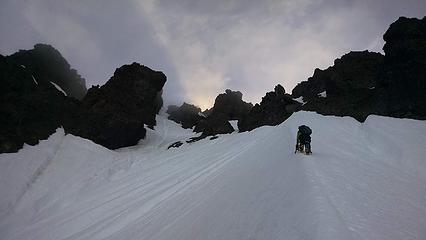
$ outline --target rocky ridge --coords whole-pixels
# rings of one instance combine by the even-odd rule
[[[145,66],[135,63],[118,68],[111,79],[103,87],[96,86],[91,88],[82,100],[68,96],[74,92],[65,86],[78,86],[84,82],[77,73],[71,70],[67,73],[60,72],[70,68],[57,50],[47,45],[37,44],[33,50],[24,51],[5,57],[0,55],[0,84],[4,87],[0,89],[0,141],[0,152],[15,152],[25,144],[34,145],[51,135],[59,127],[63,127],[67,133],[89,139],[108,148],[113,149],[137,144],[140,139],[144,138],[146,131],[144,126],[155,127],[155,117],[162,105],[162,88],[166,81],[166,77],[163,73],[152,70]],[[53,61],[51,65],[45,63],[46,59]],[[75,76],[67,78],[60,76]]]
[[[426,18],[420,19],[401,17],[391,25],[383,37],[385,41],[384,51],[385,55],[366,51],[362,52],[352,52],[343,56],[335,61],[334,65],[324,70],[316,69],[313,76],[306,81],[299,84],[293,89],[292,94],[294,98],[302,97],[305,102],[301,109],[316,112],[327,115],[346,116],[351,116],[362,122],[371,114],[403,118],[426,119],[426,61]]]

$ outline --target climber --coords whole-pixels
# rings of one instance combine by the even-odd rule
[[[298,127],[297,138],[295,154],[298,151],[302,153],[304,152],[307,155],[311,154],[311,137],[312,131],[308,126],[302,125]]]

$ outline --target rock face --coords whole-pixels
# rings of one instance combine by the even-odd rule
[[[242,99],[243,94],[239,91],[234,91],[227,89],[224,94],[220,94],[216,97],[214,105],[209,115],[217,115],[221,114],[225,115],[228,120],[239,120],[246,116],[249,112],[253,105],[250,103],[244,102]]]
[[[231,124],[228,122],[231,120],[240,120],[245,117],[246,117],[250,110],[254,106],[250,103],[247,103],[242,100],[242,93],[238,91],[234,91],[227,89],[224,94],[219,94],[216,98],[213,108],[207,111],[208,115],[206,119],[201,119],[197,124],[194,129],[195,132],[202,132],[202,136],[209,136],[219,134],[224,134],[231,133],[235,131]]]
[[[268,92],[262,99],[261,103],[254,106],[250,111],[246,117],[238,121],[239,132],[250,131],[261,126],[267,125],[272,126],[277,125],[281,123],[287,119],[293,112],[297,110],[301,104],[293,99],[289,94],[286,94],[284,89],[281,85],[277,85],[273,92]]]
[[[230,125],[228,117],[224,114],[213,114],[204,119],[199,121],[195,127],[193,132],[202,132],[202,136],[210,136],[218,134],[226,134],[231,133],[235,131],[231,124]]]
[[[21,65],[40,82],[48,83],[53,82],[62,88],[68,95],[77,99],[82,99],[85,95],[87,91],[84,79],[79,75],[75,69],[71,69],[69,64],[62,56],[58,50],[49,45],[43,44],[36,44],[32,50],[22,50],[7,57],[8,61],[14,62],[17,65]]]
[[[202,116],[201,112],[201,108],[195,106],[184,102],[180,107],[173,105],[169,106],[167,112],[169,114],[168,119],[175,121],[177,123],[181,124],[183,128],[192,128],[200,121],[206,118]]]
[[[169,119],[181,124],[185,128],[190,128],[194,127],[194,131],[202,134],[197,140],[218,134],[225,134],[234,132],[235,130],[229,122],[231,120],[239,120],[246,117],[253,105],[242,100],[242,93],[238,91],[234,91],[227,89],[224,93],[217,96],[213,107],[201,113],[201,109],[192,105],[185,103],[179,107],[173,105],[169,107],[167,113],[169,113]]]
[[[90,139],[97,143],[112,149],[134,145],[145,136],[144,124],[152,128],[155,124],[155,117],[162,106],[162,101],[161,97],[162,89],[166,81],[166,76],[161,72],[154,71],[145,66],[136,63],[129,65],[125,65],[117,69],[109,81],[101,87],[96,86],[91,88],[83,100],[84,109],[82,115],[88,114],[89,126],[86,121],[79,118],[75,121],[77,124],[70,128],[70,133]]]
[[[399,117],[404,117],[422,119],[426,119],[426,25],[426,17],[420,20],[418,19],[401,17],[391,25],[384,35],[385,44],[383,49],[385,53],[384,69],[385,69],[383,81],[388,93],[387,104],[389,115]]]
[[[382,74],[383,62],[384,57],[379,53],[364,51],[362,52],[351,52],[343,56],[339,59],[335,60],[334,65],[324,70],[316,69],[313,76],[306,81],[299,84],[293,89],[292,96],[295,98],[303,97],[304,104],[302,110],[315,111],[322,114],[326,114],[341,116],[351,116],[363,122],[367,116],[373,112],[378,112],[382,111],[384,107],[377,102],[379,89],[378,82]]]
[[[162,88],[166,81],[166,77],[162,72],[154,71],[147,67],[137,63],[133,63],[129,65],[125,65],[117,69],[114,74],[106,84],[101,87],[96,86],[91,88],[83,100],[84,105],[91,110],[95,112],[105,112],[111,114],[115,114],[119,113],[127,117],[136,119],[151,127],[155,125],[155,116],[161,108],[163,103],[161,98]]]
[[[22,147],[24,143],[32,145],[37,144],[40,139],[45,139],[53,133],[61,124],[61,120],[68,106],[73,104],[72,100],[66,97],[51,84],[41,81],[33,77],[30,71],[4,57],[0,57],[0,83],[1,85],[0,92],[0,152],[15,152]]]
[[[368,115],[373,114],[388,116],[421,119],[426,119],[426,17],[421,20],[401,17],[391,25],[384,36],[385,44],[384,48],[385,55],[366,51],[362,52],[352,52],[335,61],[334,65],[325,70],[315,70],[314,75],[305,82],[298,84],[293,90],[292,94],[294,98],[302,97],[305,102],[302,109],[316,112],[327,115],[351,116],[362,122]]]
[[[34,145],[51,135],[57,128],[62,126],[66,132],[89,139],[111,149],[133,145],[146,135],[144,124],[153,127],[155,123],[155,117],[162,105],[161,91],[167,79],[163,73],[154,71],[137,63],[126,65],[116,70],[115,74],[104,86],[91,88],[86,96],[82,101],[66,96],[51,83],[49,78],[45,76],[40,79],[34,76],[34,69],[30,68],[28,63],[24,67],[13,58],[0,56],[0,116],[0,153],[7,152],[15,152],[21,148],[24,143]],[[54,72],[49,65],[36,65],[37,72],[46,73]]]

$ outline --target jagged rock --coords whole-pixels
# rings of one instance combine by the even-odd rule
[[[234,132],[234,128],[232,126],[229,122],[228,117],[224,114],[212,114],[207,118],[198,122],[194,129],[194,132],[202,132],[202,136],[210,136],[218,134],[225,134]]]
[[[209,109],[204,110],[206,111],[201,112],[201,115],[205,117],[209,117],[207,116],[211,115],[212,111],[213,111],[213,107]]]
[[[182,145],[184,144],[180,141],[176,141],[178,142],[175,142],[168,147],[168,149],[173,148],[177,148],[181,146]]]
[[[242,93],[238,91],[232,91],[228,89],[224,93],[217,96],[213,107],[201,113],[201,109],[192,105],[184,103],[181,107],[171,106],[168,108],[169,118],[177,123],[181,123],[184,128],[191,128],[195,126],[194,131],[197,132],[202,132],[202,137],[220,134],[232,133],[235,130],[229,122],[231,120],[236,120],[241,119],[246,116],[252,107],[252,103],[247,103],[242,100]]]
[[[284,87],[281,85],[279,84],[274,87],[274,92],[278,95],[284,95],[286,93]]]
[[[0,57],[0,94],[0,134],[0,153],[5,152],[15,152],[22,147],[24,143],[31,145],[37,144],[40,140],[48,138],[57,128],[61,126],[61,120],[69,105],[74,104],[51,84],[46,84],[33,77],[30,71],[5,57]]]
[[[145,136],[144,124],[152,128],[155,124],[155,117],[162,105],[162,101],[158,98],[166,81],[166,76],[161,72],[154,71],[145,66],[136,63],[129,65],[125,65],[117,69],[114,74],[106,84],[101,87],[96,86],[89,89],[88,93],[83,100],[83,104],[86,114],[82,114],[87,120],[79,118],[74,120],[75,124],[68,127],[69,132],[92,140],[97,143],[112,149],[134,145]]]
[[[154,71],[147,67],[136,63],[129,65],[125,65],[117,69],[114,74],[106,84],[101,87],[94,87],[90,88],[86,96],[83,100],[84,105],[95,112],[106,112],[112,115],[119,113],[129,118],[136,119],[149,126],[155,126],[155,116],[162,107],[162,102],[161,98],[162,88],[166,81],[166,77],[162,72]]]
[[[383,83],[387,89],[387,100],[388,114],[397,117],[404,117],[422,119],[426,119],[426,24],[426,16],[422,19],[400,17],[396,22],[392,23],[386,32],[383,37],[386,43],[383,48],[385,54]]]
[[[207,118],[199,120],[194,129],[195,132],[202,132],[202,135],[209,136],[219,134],[225,134],[234,132],[234,128],[232,126],[229,122],[231,120],[239,120],[245,117],[253,106],[251,103],[247,103],[242,100],[242,93],[238,91],[234,91],[227,89],[224,94],[220,94],[216,97],[214,105],[210,110],[206,110],[204,114],[207,114]]]
[[[325,70],[317,69],[312,77],[296,86],[293,90],[292,94],[294,98],[302,96],[304,101],[303,110],[315,111],[321,114],[343,116],[351,116],[360,121],[364,121],[368,115],[373,114],[396,117],[401,117],[421,119],[426,119],[426,17],[420,20],[401,17],[391,25],[384,35],[385,44],[384,49],[385,55],[366,51],[362,52],[352,52],[335,61],[334,65]],[[321,97],[319,93],[325,93],[327,97]]]
[[[62,56],[58,50],[49,45],[43,44],[36,44],[32,50],[22,50],[7,57],[8,60],[13,62],[20,67],[25,68],[27,72],[35,77],[40,84],[50,84],[51,81],[61,87],[67,94],[67,95],[81,100],[85,95],[87,91],[84,79],[79,75],[75,69],[71,69],[69,63]]]
[[[362,52],[351,52],[334,61],[334,65],[324,70],[316,69],[313,76],[309,78],[307,82],[303,82],[299,84],[293,89],[292,95],[295,99],[301,96],[306,103],[302,106],[302,110],[315,111],[321,114],[343,116],[351,116],[363,122],[369,114],[374,113],[384,112],[385,109],[378,96],[380,89],[378,82],[380,78],[383,64],[383,54],[365,51]]]
[[[0,152],[15,152],[22,147],[24,143],[34,145],[51,135],[57,128],[63,126],[66,132],[89,139],[108,148],[113,149],[137,144],[140,139],[144,137],[146,132],[144,125],[155,126],[155,117],[162,105],[161,91],[166,79],[165,75],[135,63],[118,68],[114,75],[104,86],[91,88],[89,92],[82,102],[74,98],[66,96],[50,83],[50,77],[61,75],[47,65],[31,65],[27,62],[25,66],[15,59],[37,59],[39,55],[48,54],[53,62],[61,58],[59,52],[53,54],[48,51],[53,51],[51,46],[37,45],[28,56],[24,50],[12,57],[0,57],[0,105],[0,134]],[[61,64],[69,67],[64,59]],[[41,74],[41,79],[33,74]],[[57,62],[52,64],[53,68],[57,66]]]
[[[241,119],[247,115],[250,110],[253,106],[251,103],[244,102],[242,99],[243,94],[239,91],[234,91],[227,89],[224,94],[220,94],[216,97],[214,105],[209,115],[217,115],[221,114],[226,116],[228,120],[237,120]]]
[[[169,106],[167,112],[169,114],[168,119],[169,119],[176,122],[177,123],[181,124],[183,128],[192,128],[201,120],[206,118],[201,114],[201,110],[200,108],[190,104],[184,102],[180,107],[173,105]]]
[[[203,139],[207,137],[206,135],[202,135],[195,137],[191,137],[190,140],[185,141],[188,143],[192,143]]]
[[[324,70],[319,70],[321,69],[316,68],[312,77],[308,78],[308,80],[307,81],[303,81],[297,84],[297,85],[292,91],[292,95],[294,98],[303,97],[303,100],[306,102],[311,100],[317,98],[320,93],[326,91],[325,86],[325,82],[324,80],[326,75]]]
[[[284,89],[281,85],[277,85],[274,90],[274,92],[268,92],[262,99],[261,103],[254,106],[246,117],[238,121],[238,127],[240,132],[249,131],[261,126],[268,125],[272,126],[277,125],[281,123],[287,119],[294,111],[298,110],[300,103],[296,101],[288,94],[286,94]]]

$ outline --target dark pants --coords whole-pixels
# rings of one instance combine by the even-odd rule
[[[305,150],[306,153],[310,153],[311,151],[311,137],[308,135],[303,135],[303,134],[299,136],[299,141],[300,147],[304,146]]]

